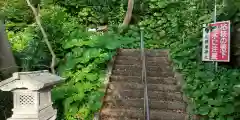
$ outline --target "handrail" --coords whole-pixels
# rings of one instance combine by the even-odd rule
[[[144,114],[145,120],[150,120],[150,113],[149,108],[148,93],[147,81],[146,76],[146,68],[145,53],[144,43],[143,34],[143,30],[145,29],[141,28],[141,52],[142,68],[142,82],[144,86]]]

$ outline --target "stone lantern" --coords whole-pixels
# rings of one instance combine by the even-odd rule
[[[58,76],[52,74],[45,70],[43,71],[25,72],[21,72],[13,73],[12,77],[5,80],[0,83],[0,89],[3,91],[12,91],[14,96],[13,99],[14,108],[12,109],[13,113],[13,114],[10,119],[9,117],[7,120],[56,120],[57,110],[53,109],[52,105],[51,96],[51,90],[53,86],[60,82],[62,78]]]

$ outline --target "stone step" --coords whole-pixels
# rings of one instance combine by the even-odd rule
[[[120,65],[137,65],[142,66],[142,62],[141,61],[127,60],[122,60],[116,59],[115,62],[115,64]],[[165,66],[163,67],[170,66],[170,63],[166,61],[146,61],[146,66],[156,66],[160,67]]]
[[[147,77],[147,80],[148,84],[159,84],[159,83],[163,84],[172,85],[176,85],[176,81],[174,77]],[[117,76],[113,75],[110,77],[110,81],[115,82],[129,82],[140,83],[141,85],[142,81],[141,77],[133,76]]]
[[[113,70],[112,73],[113,75],[126,76],[141,76],[142,74],[142,72],[138,71],[132,71],[134,70],[129,71],[121,70]],[[152,71],[146,71],[147,76],[152,77],[174,77],[174,73],[172,72],[166,72]]]
[[[136,118],[137,119],[131,118],[129,118],[125,116],[119,116],[115,117],[117,116],[112,116],[102,115],[100,119],[101,120],[140,120],[142,119],[138,119]]]
[[[154,100],[171,101],[182,101],[182,97],[180,92],[170,92],[154,91],[148,91],[148,96],[150,100]],[[117,96],[123,99],[123,98],[126,99],[142,99],[144,96],[144,91],[142,90],[124,90],[124,89],[120,91],[115,91],[117,90],[113,91],[108,89],[106,97],[107,96],[112,96],[113,99],[116,95]]]
[[[142,71],[142,66],[138,65],[123,65],[115,64],[113,68],[113,70],[118,70],[133,71]],[[146,69],[147,71],[151,71],[166,72],[172,72],[172,68],[169,66],[164,65],[158,66],[148,66],[147,64]]]
[[[135,108],[128,108],[124,109],[114,108],[104,108],[102,109],[102,113],[101,115],[111,116],[113,117],[124,118],[124,116],[128,116],[126,117],[133,119],[138,119],[143,120],[144,118],[144,111],[143,109]],[[179,112],[169,111],[155,110],[151,110],[150,113],[150,120],[185,120],[185,119],[187,115],[183,113]],[[123,118],[122,120],[124,120]]]
[[[132,49],[119,49],[116,57],[115,62],[108,86],[108,88],[104,99],[103,106],[101,110],[101,120],[144,120],[144,86],[142,83],[142,65],[141,54],[140,50]],[[180,90],[177,84],[177,81],[174,77],[174,73],[171,67],[171,63],[168,59],[169,50],[145,50],[146,64],[146,70],[148,86],[148,93],[150,113],[150,120],[187,120],[187,114],[183,111],[185,111],[185,104],[182,97]]]
[[[184,111],[185,109],[185,103],[184,103],[177,101],[165,101],[153,100],[149,100],[149,108],[152,110],[173,110]],[[139,108],[143,108],[144,106],[144,100],[142,99],[117,99],[114,101],[110,100],[108,101],[104,101],[104,106],[108,108],[115,108],[113,107],[122,108],[126,108],[130,107]],[[117,101],[119,102],[114,102]]]
[[[148,57],[168,57],[169,51],[167,50],[162,49],[156,50],[147,50],[146,48],[145,52],[145,56]],[[118,50],[118,56],[131,56],[140,57],[141,55],[141,53],[139,49],[122,49]]]
[[[141,58],[142,57],[132,56],[116,56],[116,59],[119,60],[134,61],[142,61]],[[151,57],[147,56],[146,55],[145,60],[148,61],[163,62],[169,62],[168,57]]]
[[[123,89],[126,90],[144,90],[144,85],[140,83],[128,82],[110,82],[109,85],[109,89],[112,90],[117,90],[119,91]],[[176,86],[178,85],[173,85],[157,84],[150,84],[146,85],[148,86],[148,91],[158,91],[173,92],[179,91],[180,88]]]

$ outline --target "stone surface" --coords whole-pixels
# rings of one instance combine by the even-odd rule
[[[56,119],[57,111],[58,110],[53,109],[52,105],[51,94],[51,88],[58,83],[61,82],[62,78],[58,76],[52,74],[47,71],[35,71],[33,72],[20,72],[14,73],[12,77],[0,83],[0,89],[4,91],[9,91],[13,92],[13,94],[14,102],[13,100],[14,107],[12,110],[13,112],[12,117],[6,120],[52,120]]]
[[[118,52],[113,70],[108,86],[102,109],[101,108],[100,120],[144,120],[144,86],[141,79],[142,73],[142,67],[140,51],[132,49],[120,49]],[[186,108],[185,102],[183,100],[179,86],[177,84],[178,82],[174,75],[174,71],[172,70],[170,61],[168,59],[168,50],[146,50],[146,68],[148,87],[148,91],[150,114],[150,120],[185,120],[188,116],[185,110]]]
[[[3,91],[12,91],[14,89],[21,88],[25,88],[31,90],[39,90],[45,87],[52,86],[60,82],[62,78],[58,76],[52,74],[47,71],[43,70],[45,71],[24,72],[19,72],[13,73],[13,76],[4,81],[0,82],[0,89]]]

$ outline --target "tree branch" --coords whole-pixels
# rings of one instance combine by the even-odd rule
[[[54,68],[55,66],[56,56],[48,39],[48,37],[43,27],[42,26],[40,17],[40,13],[38,12],[37,11],[35,7],[33,6],[29,0],[26,0],[26,1],[28,5],[32,10],[36,20],[36,22],[38,25],[43,35],[43,38],[48,47],[49,50],[52,56],[51,69],[52,73],[55,74],[55,70]]]

